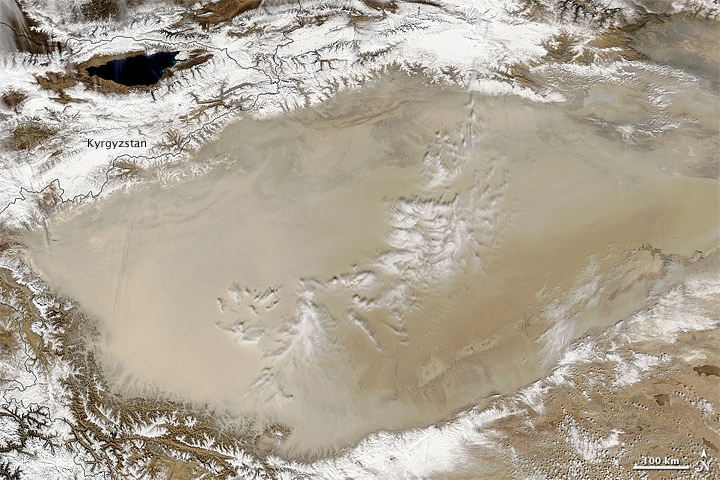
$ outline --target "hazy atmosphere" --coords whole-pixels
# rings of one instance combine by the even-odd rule
[[[0,477],[15,480],[486,480],[720,478],[720,51],[720,6],[716,0],[313,0],[291,1],[225,0],[0,0]]]
[[[661,291],[679,278],[667,275],[651,257],[636,254],[645,243],[684,257],[717,246],[718,190],[713,179],[685,176],[675,161],[677,152],[693,148],[682,135],[671,136],[655,148],[630,146],[577,119],[563,108],[510,99],[484,99],[394,76],[363,92],[343,94],[318,110],[301,110],[288,118],[237,121],[198,153],[198,160],[222,155],[223,164],[199,178],[157,186],[141,186],[63,215],[31,241],[31,261],[61,293],[76,299],[102,321],[104,333],[98,346],[116,389],[138,392],[158,390],[286,425],[293,431],[286,444],[287,453],[318,456],[350,444],[378,428],[405,428],[436,422],[492,393],[507,393],[539,377],[563,347],[592,328],[609,326],[647,304],[650,290]],[[624,99],[609,89],[581,108],[605,111],[615,108],[604,98]],[[539,336],[555,322],[556,334],[543,342]],[[564,318],[550,318],[549,308],[565,309]]]

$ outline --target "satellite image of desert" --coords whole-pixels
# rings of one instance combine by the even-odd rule
[[[0,0],[0,480],[720,480],[720,2],[716,0]]]

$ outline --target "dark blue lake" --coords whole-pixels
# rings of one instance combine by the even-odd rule
[[[149,56],[141,54],[121,59],[110,61],[100,66],[87,68],[87,73],[92,76],[96,76],[120,84],[128,86],[147,86],[155,84],[162,78],[165,69],[172,67],[176,62],[175,58],[179,52],[159,52]]]

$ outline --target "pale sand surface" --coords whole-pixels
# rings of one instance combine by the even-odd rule
[[[31,260],[50,283],[100,319],[103,332],[97,344],[109,377],[118,390],[134,394],[156,390],[286,425],[293,431],[280,450],[284,455],[323,456],[378,429],[397,429],[436,422],[491,394],[509,392],[540,377],[566,343],[593,328],[610,325],[642,307],[683,276],[682,267],[665,268],[659,258],[636,250],[647,242],[667,253],[690,256],[717,248],[720,198],[717,180],[678,174],[692,149],[694,139],[670,133],[654,148],[632,146],[575,117],[587,113],[510,98],[483,98],[423,85],[417,80],[396,77],[371,90],[342,94],[320,110],[305,110],[284,118],[237,121],[197,155],[197,162],[222,154],[228,161],[204,176],[165,186],[145,185],[77,209],[27,238]],[[713,158],[694,157],[691,161],[712,164]],[[606,112],[618,107],[600,102]]]

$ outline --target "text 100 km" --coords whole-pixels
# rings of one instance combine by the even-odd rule
[[[680,465],[680,461],[679,459],[667,456],[663,457],[641,456],[641,464],[645,466],[673,466]]]

